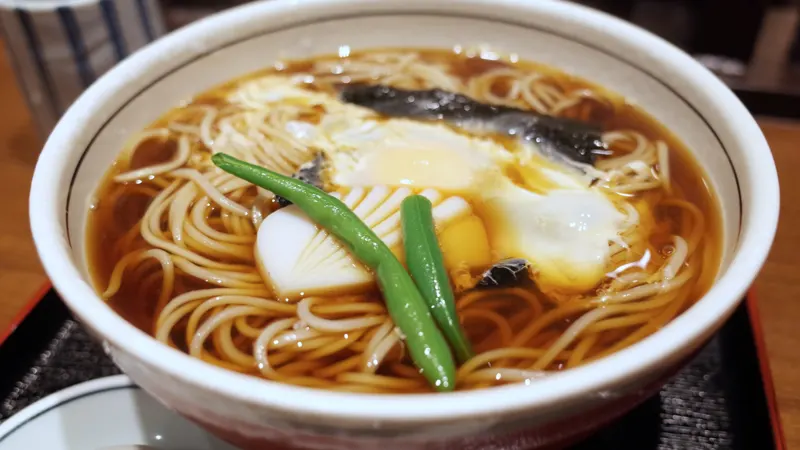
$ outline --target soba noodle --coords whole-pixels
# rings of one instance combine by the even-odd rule
[[[262,101],[269,93],[246,81],[277,73],[321,95],[333,93],[338,83],[370,82],[408,89],[442,89],[465,94],[481,102],[533,110],[542,114],[602,122],[607,130],[602,137],[609,150],[594,166],[567,161],[593,178],[595,187],[606,191],[626,217],[625,229],[611,245],[606,278],[597,288],[578,294],[527,287],[464,290],[457,295],[457,310],[477,355],[457,369],[457,389],[471,389],[511,382],[532,382],[550,372],[576,367],[629,346],[658,330],[701,296],[715,275],[719,249],[718,219],[712,196],[705,190],[701,173],[667,131],[614,94],[543,66],[435,51],[380,51],[280,64],[275,69],[240,80],[203,95],[189,105],[174,110],[131,140],[99,192],[89,229],[91,262],[101,294],[118,312],[159,341],[219,367],[296,385],[357,392],[400,393],[431,390],[407,356],[402,333],[395,327],[377,291],[278,299],[257,268],[253,249],[259,225],[273,210],[272,194],[215,169],[209,156],[220,151],[289,176],[316,153],[298,137],[300,123],[320,120],[318,107],[294,102],[274,103],[267,109]]]

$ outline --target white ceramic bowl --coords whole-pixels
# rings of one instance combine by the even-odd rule
[[[561,1],[454,0],[305,0],[257,2],[201,21],[163,39],[131,57],[98,81],[69,109],[47,142],[34,175],[30,206],[33,235],[45,269],[68,306],[104,344],[113,358],[131,378],[166,404],[245,448],[269,448],[266,443],[278,441],[308,448],[412,448],[422,445],[446,448],[473,448],[510,443],[532,446],[548,445],[590,431],[640,401],[697,350],[731,314],[764,262],[776,228],[779,200],[777,175],[769,149],[756,123],[736,97],[714,76],[688,56],[657,37],[610,16]],[[661,331],[631,347],[602,360],[534,383],[447,394],[386,396],[337,393],[268,382],[216,368],[168,348],[128,324],[103,303],[87,281],[84,245],[85,221],[92,191],[129,136],[184,100],[219,83],[271,64],[277,58],[337,52],[341,48],[472,46],[483,43],[524,58],[549,64],[606,86],[645,108],[685,142],[707,173],[723,207],[724,258],[721,276],[707,295]]]

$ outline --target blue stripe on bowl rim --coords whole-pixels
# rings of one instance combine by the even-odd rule
[[[42,51],[42,45],[38,35],[35,30],[35,25],[31,13],[24,9],[15,7],[14,11],[23,30],[25,37],[26,44],[33,57],[37,75],[45,91],[47,106],[55,117],[59,117],[62,111],[56,96],[55,85],[52,77],[45,63]]]
[[[67,37],[73,59],[84,87],[85,88],[92,84],[96,78],[94,71],[90,64],[89,59],[88,51],[84,42],[80,27],[73,9],[68,7],[63,6],[56,9],[60,23]]]
[[[149,0],[136,0],[136,5],[140,18],[140,20],[148,40],[149,41],[153,41],[155,38],[155,31],[152,24],[148,6],[147,1]]]
[[[113,0],[101,0],[99,4],[109,36],[111,40],[118,63],[128,55],[127,44],[122,34],[122,29],[116,5]]]

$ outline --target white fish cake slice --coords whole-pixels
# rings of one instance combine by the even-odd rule
[[[343,246],[339,241],[313,222],[294,204],[268,215],[259,228],[255,245],[256,260],[266,283],[281,297],[290,298],[317,294],[356,293],[371,289],[374,284],[374,277]],[[379,186],[370,188],[356,188],[342,195],[335,194],[369,226],[397,254],[401,248],[402,236],[400,217],[401,201],[413,193],[410,189]],[[444,196],[437,191],[427,190],[422,193],[432,201],[434,221],[437,230],[441,230],[448,224],[472,213],[470,203],[458,196]]]

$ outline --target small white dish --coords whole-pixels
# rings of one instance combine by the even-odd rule
[[[85,382],[52,394],[26,408],[0,424],[0,450],[46,449],[51,450],[105,450],[109,448],[130,450],[150,447],[157,450],[235,450],[232,446],[224,443],[177,414],[167,409],[134,384],[127,376],[119,375]]]

